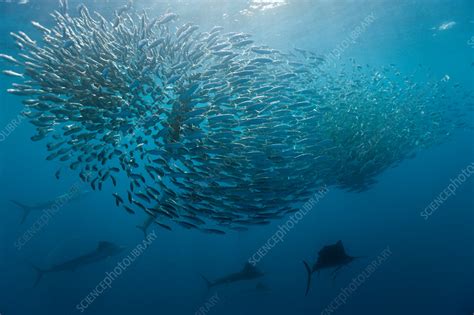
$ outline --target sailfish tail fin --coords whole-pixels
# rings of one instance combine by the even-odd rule
[[[311,269],[309,265],[306,261],[303,261],[303,263],[306,269],[307,273],[307,284],[306,289],[305,296],[307,296],[311,285],[311,276],[312,274]]]
[[[40,268],[32,264],[30,264],[36,272],[36,277],[35,282],[33,287],[36,287],[39,283],[42,278],[47,271]]]
[[[10,200],[10,202],[14,204],[23,210],[23,214],[21,220],[21,224],[23,224],[29,215],[31,211],[31,207],[27,205],[26,205],[14,200]]]
[[[207,278],[202,275],[201,276],[201,277],[206,283],[208,290],[212,287],[212,282],[210,282]]]

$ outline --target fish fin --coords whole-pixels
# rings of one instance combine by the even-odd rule
[[[143,225],[136,225],[136,227],[142,231],[143,231],[145,238],[147,237],[147,231],[145,226]]]
[[[246,262],[244,266],[242,271],[245,272],[249,272],[255,269],[255,268],[251,263],[247,262]]]
[[[44,275],[46,272],[47,274],[47,270],[40,269],[40,268],[32,264],[30,264],[36,272],[36,278],[33,287],[35,287],[37,286]]]
[[[342,265],[341,265],[335,268],[332,273],[333,279],[333,286],[335,281],[335,280],[341,269],[342,268],[347,265],[344,265],[346,264]]]
[[[305,296],[307,296],[311,285],[311,276],[312,274],[311,269],[307,262],[303,261],[303,263],[306,269],[307,273],[307,285],[306,289]]]
[[[31,207],[27,205],[26,205],[14,200],[10,200],[10,202],[14,204],[23,210],[23,213],[20,224],[21,223],[22,224],[25,222],[31,211]]]
[[[201,277],[206,283],[208,290],[212,287],[212,282],[210,282],[207,278],[202,275],[201,276]]]

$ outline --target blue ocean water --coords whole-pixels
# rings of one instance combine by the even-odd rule
[[[360,193],[342,191],[332,188],[302,220],[286,234],[283,240],[268,251],[257,265],[266,275],[257,280],[226,285],[208,291],[201,275],[213,279],[240,270],[248,259],[286,222],[286,218],[265,226],[256,226],[247,232],[210,235],[184,229],[169,231],[151,226],[157,237],[83,313],[88,314],[341,314],[474,314],[474,181],[469,177],[426,219],[420,214],[474,159],[472,130],[459,130],[445,142],[424,151],[377,176],[378,183],[368,190]],[[58,181],[54,175],[61,164],[57,161],[45,161],[47,153],[44,143],[30,141],[35,129],[23,120],[0,141],[1,218],[0,223],[0,314],[81,314],[77,306],[143,239],[143,233],[135,227],[146,219],[141,213],[133,216],[114,206],[110,198],[111,188],[89,194],[64,206],[20,249],[15,244],[38,220],[40,212],[33,213],[21,224],[21,210],[8,200],[18,200],[28,204],[54,199],[78,183],[77,174],[65,171]],[[283,50],[299,47],[325,55],[341,45],[368,15],[375,17],[352,42],[340,50],[339,63],[351,58],[374,67],[395,64],[402,73],[410,74],[421,65],[421,71],[441,80],[447,76],[469,90],[474,89],[474,2],[469,0],[336,1],[322,0],[212,1],[201,0],[164,1],[136,0],[135,6],[160,14],[170,10],[179,14],[182,20],[191,21],[206,29],[220,24],[230,31],[253,33],[255,41]],[[21,30],[33,34],[31,19],[48,26],[52,23],[49,13],[58,7],[57,1],[41,0],[19,1],[0,1],[0,53],[16,55],[10,32]],[[334,282],[329,271],[323,271],[319,277],[314,276],[310,293],[305,297],[306,275],[302,260],[314,262],[319,248],[342,240],[349,254],[362,257],[343,269]],[[127,247],[123,254],[70,272],[47,274],[35,288],[36,275],[32,265],[46,267],[93,250],[103,239]],[[23,106],[18,98],[5,92],[15,80],[3,76],[0,82],[0,127],[3,133],[7,125],[17,118]],[[87,5],[109,17],[123,1],[84,1]],[[365,269],[387,249],[391,252],[369,274]],[[365,279],[354,288],[353,281],[362,273]],[[334,302],[347,288],[344,303]],[[256,283],[262,283],[269,290],[257,290]],[[73,10],[80,2],[70,1]]]

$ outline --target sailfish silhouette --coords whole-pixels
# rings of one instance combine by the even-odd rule
[[[311,284],[311,278],[313,273],[317,271],[319,276],[319,272],[323,269],[332,268],[336,268],[333,272],[333,278],[337,277],[337,272],[343,267],[347,265],[356,259],[361,257],[353,257],[346,254],[342,241],[339,240],[336,244],[330,245],[325,246],[319,251],[317,260],[311,268],[307,262],[303,261],[306,269],[308,278],[307,279],[306,295],[308,294]]]

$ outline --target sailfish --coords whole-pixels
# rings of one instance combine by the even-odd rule
[[[337,272],[343,267],[347,265],[356,259],[361,257],[354,257],[347,255],[341,240],[339,240],[336,244],[330,245],[325,246],[319,251],[317,260],[311,268],[309,264],[305,261],[302,261],[306,269],[307,273],[307,284],[305,296],[309,291],[311,284],[311,278],[313,273],[317,271],[319,276],[319,274],[322,269],[335,268],[332,274],[334,279],[337,275]]]

